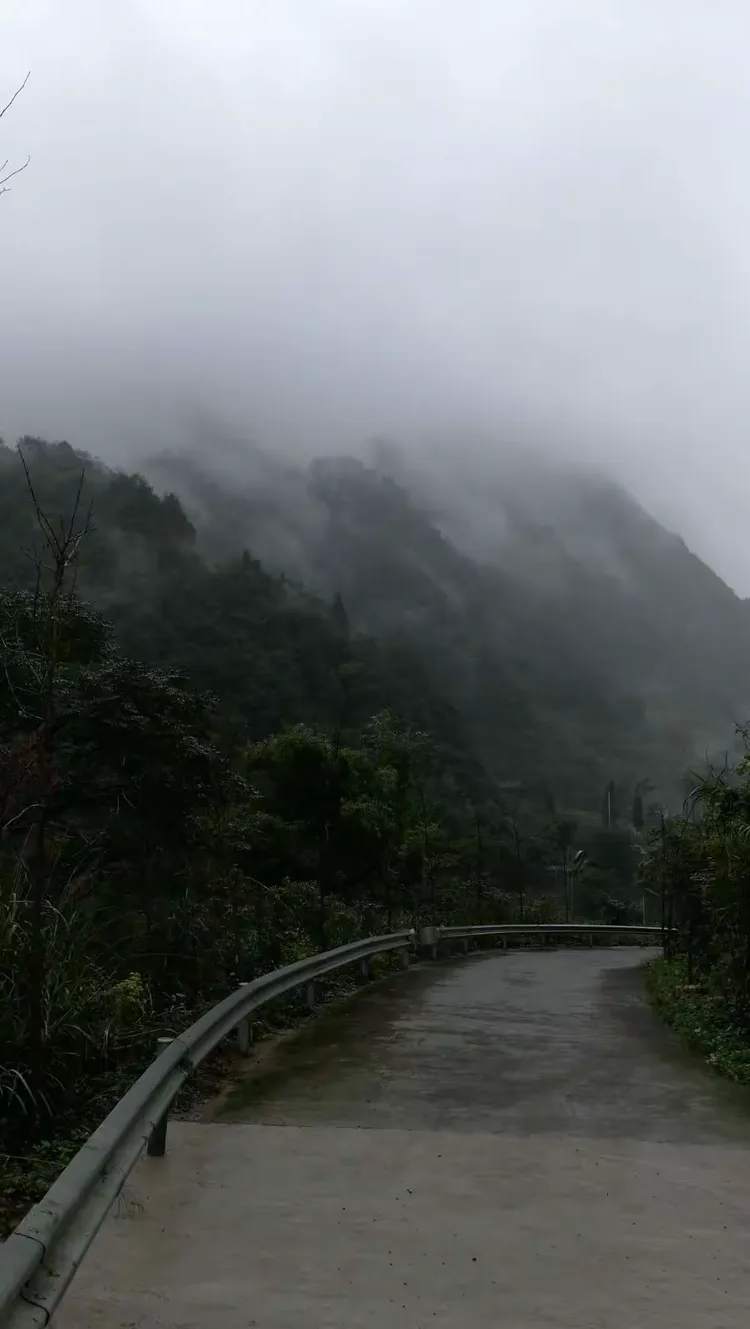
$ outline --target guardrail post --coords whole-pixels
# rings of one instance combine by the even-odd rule
[[[469,950],[469,939],[465,936],[462,940],[462,950],[464,954],[468,954]]]
[[[307,984],[305,990],[305,997],[307,1005],[310,1010],[314,1009],[316,1003],[315,990],[315,985],[312,981]]]
[[[400,952],[402,968],[404,969],[408,969],[410,965],[410,952],[407,946]]]
[[[371,975],[371,962],[370,957],[364,957],[361,961],[361,972],[362,976],[365,980],[369,980]]]
[[[164,1157],[166,1150],[166,1140],[169,1111],[169,1106],[154,1127],[147,1143],[147,1155],[153,1157]],[[168,1036],[157,1038],[157,1055],[172,1043],[173,1039]]]
[[[245,1056],[249,1055],[252,1038],[252,1030],[249,1016],[245,1016],[239,1023],[237,1027],[237,1043],[240,1054]],[[245,981],[239,985],[243,987],[248,985]]]
[[[425,950],[429,953],[432,959],[437,959],[438,955],[438,947],[440,932],[439,928],[432,926],[426,926],[421,928],[419,934],[419,941],[420,949]]]

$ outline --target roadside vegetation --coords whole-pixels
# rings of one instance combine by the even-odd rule
[[[141,477],[110,472],[64,445],[50,446],[31,440],[15,455],[0,446],[0,1163],[5,1221],[43,1192],[69,1156],[153,1055],[156,1036],[176,1032],[240,982],[316,951],[416,923],[586,918],[612,922],[639,921],[643,903],[631,889],[644,817],[641,791],[624,818],[617,814],[613,783],[586,808],[560,809],[542,780],[537,791],[501,789],[473,761],[450,706],[426,677],[419,658],[355,632],[339,597],[328,603],[264,569],[248,552],[210,564],[196,550],[195,531],[173,494],[160,499]]]
[[[665,957],[649,966],[647,986],[654,1007],[688,1045],[720,1073],[739,1083],[750,1083],[750,755],[746,754],[733,770],[728,767],[697,782],[681,816],[663,820],[651,833],[641,870],[644,886],[658,897],[660,913],[669,931]],[[740,733],[747,747],[748,733]]]
[[[687,961],[682,957],[653,960],[648,967],[646,978],[647,991],[654,1008],[667,1025],[673,1027],[687,1047],[701,1056],[718,1073],[740,1084],[750,1084],[750,1028],[741,1011],[733,1008],[724,995],[713,988],[710,978],[704,978],[698,982],[689,982]]]

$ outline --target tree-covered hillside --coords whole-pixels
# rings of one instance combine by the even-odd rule
[[[251,538],[261,558],[302,578],[327,596],[340,592],[352,622],[384,642],[398,642],[416,650],[436,691],[454,707],[470,751],[496,782],[522,781],[527,790],[551,787],[562,800],[584,807],[598,807],[602,786],[613,777],[624,791],[648,776],[669,805],[679,801],[684,770],[733,745],[735,729],[750,713],[750,617],[744,604],[710,569],[609,480],[540,462],[533,467],[487,465],[479,474],[438,460],[431,469],[383,446],[374,448],[370,466],[352,459],[334,459],[295,469],[252,451],[246,473],[235,455],[211,454],[211,477],[198,457],[162,458],[152,465],[157,482],[174,486],[199,522],[199,542],[208,553]]]
[[[287,471],[268,461],[252,483],[207,477],[195,465],[168,463],[174,484],[157,490],[139,474],[113,470],[66,445],[24,439],[17,450],[0,447],[0,1145],[7,1160],[36,1158],[24,1196],[35,1192],[59,1161],[52,1120],[69,1120],[81,1130],[152,1051],[154,1034],[175,1029],[238,982],[310,951],[409,922],[580,917],[622,922],[642,915],[635,873],[661,778],[677,781],[692,735],[685,682],[695,662],[676,675],[685,729],[673,735],[644,700],[643,677],[660,678],[666,696],[671,654],[599,658],[608,634],[586,615],[613,616],[610,574],[570,555],[560,596],[538,594],[503,560],[479,559],[449,537],[435,513],[382,471],[346,459]],[[699,567],[718,633],[725,630],[735,601]],[[652,583],[668,601],[672,565],[653,556]],[[621,643],[647,630],[639,602],[617,638]]]
[[[132,657],[183,669],[197,686],[215,693],[221,722],[239,742],[261,739],[282,726],[299,722],[320,723],[343,730],[355,728],[388,704],[407,720],[431,730],[459,753],[462,738],[448,703],[430,689],[420,654],[406,645],[380,644],[353,631],[340,597],[320,598],[286,576],[267,572],[249,549],[239,544],[221,560],[206,561],[197,550],[197,532],[174,494],[158,495],[140,475],[112,471],[69,447],[26,438],[21,444],[39,504],[45,511],[61,515],[71,511],[83,470],[82,505],[92,507],[92,525],[76,559],[76,586],[82,598],[90,601],[111,620],[119,646]],[[5,586],[32,587],[37,573],[33,556],[41,540],[24,470],[13,450],[0,447],[0,575]]]

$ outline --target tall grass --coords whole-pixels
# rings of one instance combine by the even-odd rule
[[[4,1144],[30,1125],[65,1111],[72,1096],[85,1078],[117,1065],[135,1046],[152,1032],[153,1014],[148,988],[137,972],[124,977],[104,963],[95,935],[95,921],[73,902],[45,903],[42,922],[44,969],[41,1042],[43,1050],[44,1077],[41,1087],[32,1090],[31,1058],[32,1036],[29,994],[29,959],[31,952],[31,912],[23,873],[12,868],[0,874],[0,1139]]]

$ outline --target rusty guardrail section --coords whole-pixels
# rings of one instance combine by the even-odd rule
[[[634,941],[641,935],[653,940],[663,938],[662,928],[656,926],[583,924],[501,924],[493,925],[420,929],[362,940],[298,962],[244,984],[174,1040],[161,1040],[166,1046],[77,1153],[40,1202],[33,1207],[0,1249],[0,1329],[41,1329],[48,1324],[125,1181],[145,1151],[158,1156],[165,1152],[167,1114],[175,1095],[194,1069],[229,1035],[237,1030],[240,1047],[248,1048],[250,1016],[255,1010],[298,988],[305,987],[311,1002],[314,980],[346,966],[360,962],[366,972],[373,957],[400,951],[406,964],[413,945],[436,956],[441,942],[477,940],[531,935],[546,938],[561,934],[588,938],[621,936]]]

